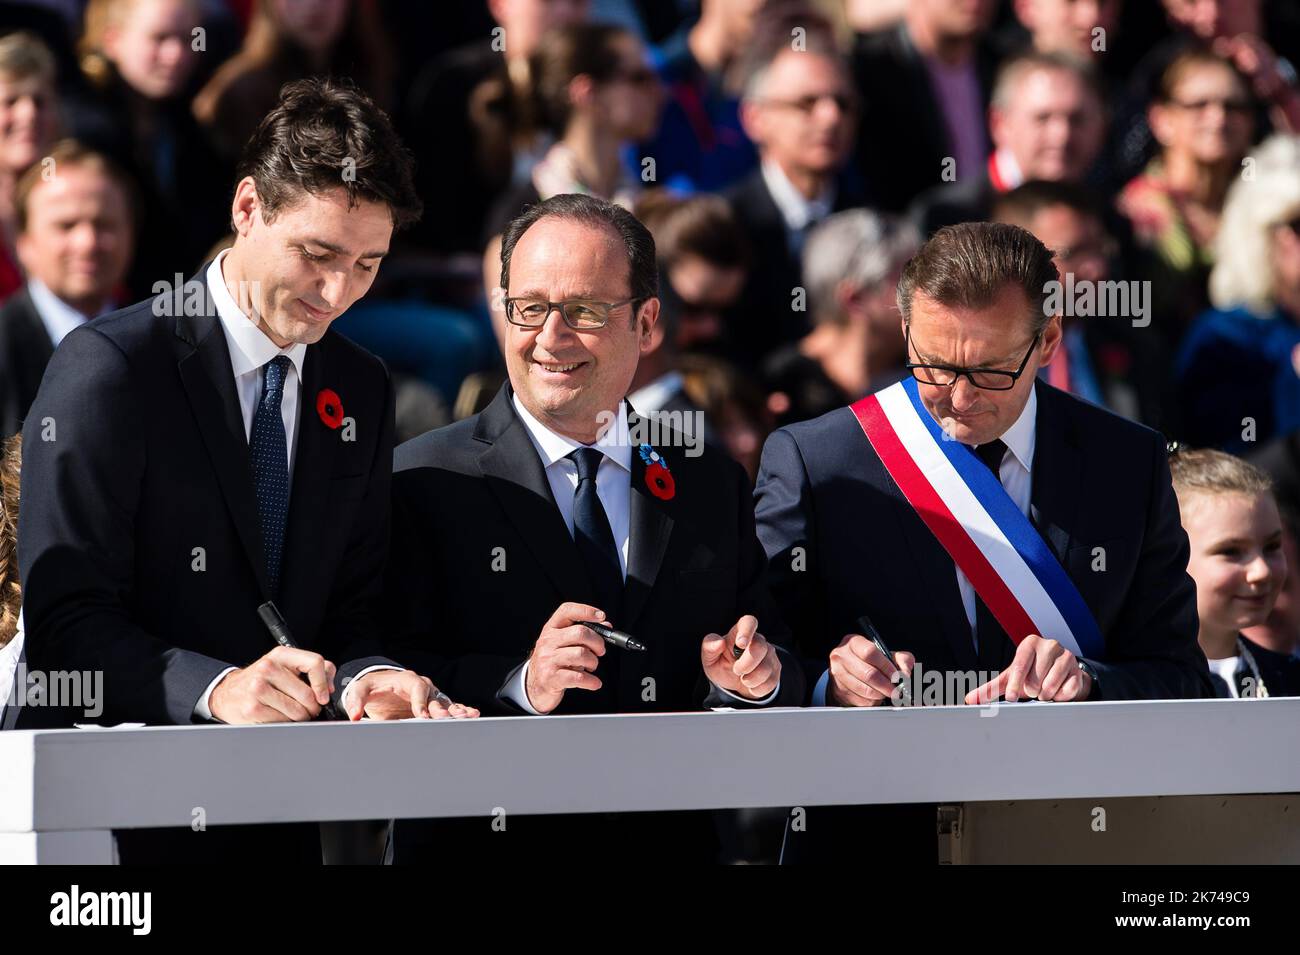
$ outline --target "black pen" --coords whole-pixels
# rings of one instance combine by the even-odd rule
[[[878,650],[897,668],[897,662],[895,657],[884,642],[879,632],[866,614],[862,614],[856,619],[860,632],[874,643]],[[903,704],[910,704],[911,700],[910,688],[905,680],[901,680],[899,684],[901,691],[901,696]]]
[[[603,638],[607,644],[628,650],[643,651],[647,648],[628,634],[594,621],[580,621],[581,625],[586,626]]]
[[[291,636],[286,622],[274,603],[268,600],[257,608],[258,615],[279,646],[293,649],[298,648]],[[320,719],[333,719],[333,714],[327,705],[321,708]],[[300,678],[310,685],[310,680],[306,674],[300,674]]]

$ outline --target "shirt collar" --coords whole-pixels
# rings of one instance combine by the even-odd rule
[[[819,196],[812,200],[806,199],[791,182],[777,163],[769,159],[764,159],[761,164],[761,174],[766,186],[788,229],[798,231],[830,214],[833,205],[835,188],[829,183]]]
[[[53,344],[56,348],[65,336],[73,330],[88,321],[90,318],[63,300],[38,279],[32,277],[27,280],[27,292]],[[111,306],[105,306],[94,318],[112,310]]]
[[[1036,441],[1036,408],[1037,404],[1036,387],[1031,385],[1029,397],[1024,408],[1014,424],[1000,438],[1027,472],[1032,473],[1032,464]]]
[[[275,357],[282,354],[288,356],[296,371],[300,383],[303,379],[303,365],[307,344],[294,343],[283,349],[279,348],[238,306],[225,283],[222,264],[229,251],[225,249],[218,254],[207,270],[206,281],[229,347],[233,371],[236,378],[260,369]]]
[[[523,423],[542,461],[545,470],[566,457],[572,452],[586,446],[549,429],[527,410],[517,394],[512,393],[512,402],[516,412]],[[627,402],[620,402],[616,423],[594,446],[630,474],[632,461],[630,436],[627,417]]]
[[[627,402],[642,415],[660,411],[671,398],[682,390],[684,383],[682,375],[677,371],[670,371],[628,395]]]

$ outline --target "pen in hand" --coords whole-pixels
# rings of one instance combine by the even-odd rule
[[[580,621],[581,625],[585,626],[603,638],[606,643],[626,650],[639,651],[645,651],[646,647],[628,634],[594,621]]]
[[[293,640],[290,634],[287,623],[273,602],[268,600],[257,608],[257,614],[279,646],[292,649],[297,649],[297,645]],[[332,720],[334,716],[328,703],[320,709],[319,719]],[[306,674],[300,674],[300,679],[304,682],[311,684]]]
[[[872,641],[879,651],[898,669],[898,664],[895,656],[885,643],[879,632],[866,614],[862,614],[857,619],[859,630],[862,634]],[[904,679],[899,681],[901,701],[905,705],[911,705],[911,692],[907,681]]]

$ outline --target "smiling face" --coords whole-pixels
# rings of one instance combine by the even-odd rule
[[[604,327],[579,331],[569,328],[559,310],[553,310],[539,329],[507,324],[504,347],[511,386],[527,410],[550,429],[585,444],[594,441],[604,420],[603,413],[615,411],[628,390],[641,354],[651,349],[651,331],[658,316],[658,298],[646,302],[627,304],[614,309]],[[535,298],[555,302],[573,299],[618,303],[632,296],[627,249],[613,228],[601,228],[553,215],[538,220],[520,237],[511,255],[507,296]]]
[[[47,80],[40,76],[17,77],[0,73],[0,170],[16,175],[38,160],[52,144],[57,128],[57,95]]]
[[[178,93],[186,82],[195,63],[192,32],[199,24],[198,10],[192,0],[139,0],[128,5],[125,17],[104,34],[105,53],[129,85],[149,99],[165,99]]]
[[[323,195],[304,194],[298,201],[279,210],[268,222],[251,177],[245,177],[237,187],[232,214],[238,237],[224,267],[226,281],[240,307],[258,319],[259,326],[280,348],[292,343],[312,344],[320,340],[334,320],[368,291],[374,280],[381,260],[387,253],[393,229],[392,216],[386,204],[363,200],[350,209],[343,188]]]
[[[987,308],[945,307],[918,289],[912,300],[910,329],[911,349],[910,362],[1015,371],[1033,342],[1031,306],[1023,290],[1009,282]],[[965,376],[949,387],[918,382],[919,393],[926,408],[954,440],[967,445],[980,445],[1000,437],[1015,423],[1027,403],[1037,370],[1052,359],[1062,337],[1059,315],[1049,322],[1011,391],[996,391],[976,388]]]
[[[1180,510],[1191,548],[1188,571],[1196,583],[1197,606],[1202,632],[1231,633],[1265,622],[1287,574],[1287,564],[1283,549],[1282,528],[1277,506],[1270,494],[1212,493],[1193,490],[1179,494]]]

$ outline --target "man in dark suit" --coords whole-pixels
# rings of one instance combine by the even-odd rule
[[[368,290],[395,228],[419,214],[406,155],[382,113],[356,89],[312,79],[289,85],[250,141],[231,208],[236,242],[188,283],[72,331],[56,351],[25,427],[19,550],[28,663],[33,669],[103,672],[103,720],[167,724],[307,721],[327,711],[346,717],[446,716],[471,712],[435,700],[431,682],[379,655],[376,614],[388,544],[393,406],[392,384],[380,361],[329,330],[329,324]],[[276,852],[278,860],[321,861],[315,825],[122,832],[118,837],[123,860],[218,861]],[[297,647],[277,646],[257,612],[267,600],[277,604]],[[354,163],[355,177],[339,177],[347,162]]]
[[[856,84],[864,99],[855,156],[864,181],[878,194],[880,208],[899,214],[923,191],[944,182],[945,162],[952,160],[958,180],[973,178],[989,153],[985,118],[998,58],[987,32],[996,5],[990,0],[972,3],[955,0],[910,0],[903,23],[889,29],[858,35],[851,58]]]
[[[68,332],[110,309],[114,291],[129,267],[135,228],[134,187],[127,176],[112,160],[69,139],[57,144],[44,162],[31,166],[15,185],[16,249],[28,281],[0,307],[0,438],[17,433],[36,395],[42,376],[55,348]],[[45,175],[48,168],[58,169],[58,176]]]
[[[649,346],[659,309],[653,239],[627,211],[592,196],[562,195],[530,208],[510,224],[503,238],[501,288],[506,291],[508,383],[483,413],[408,442],[395,454],[394,537],[386,590],[394,657],[429,674],[451,694],[492,714],[640,713],[796,703],[802,699],[801,669],[775,648],[785,634],[763,584],[763,561],[744,472],[720,453],[639,417],[624,399],[640,356]],[[489,818],[453,823],[397,822],[394,836],[395,862],[420,861],[435,840],[439,862],[458,849],[521,860],[564,851],[579,832],[585,857],[704,854],[710,841],[707,813],[684,821],[637,813],[619,820],[512,819],[506,835],[492,832]],[[608,645],[581,621],[600,621],[633,635],[646,649],[637,652]]]
[[[767,52],[754,55],[742,99],[741,122],[759,149],[760,167],[725,193],[754,253],[737,326],[729,330],[735,356],[755,367],[775,348],[798,339],[810,328],[805,304],[796,294],[801,282],[800,255],[809,229],[829,214],[861,203],[861,189],[845,172],[854,133],[857,102],[850,72],[829,37],[810,29],[805,50],[791,50],[789,33],[767,39]]]
[[[899,304],[920,400],[946,438],[965,444],[991,469],[1020,513],[1028,517],[1072,582],[1099,629],[1105,652],[1085,660],[1065,647],[1065,634],[1027,634],[1015,645],[962,570],[904,496],[849,408],[776,431],[766,445],[756,495],[759,533],[768,554],[771,585],[812,673],[820,675],[811,702],[845,706],[884,705],[896,694],[892,676],[922,668],[947,675],[991,675],[984,684],[945,702],[1115,700],[1212,696],[1208,670],[1198,646],[1195,586],[1186,571],[1188,553],[1161,435],[1054,389],[1035,378],[1038,367],[1051,360],[1061,342],[1060,317],[1043,308],[1057,272],[1049,251],[1027,231],[1007,224],[966,224],[939,231],[908,264],[899,283]],[[879,824],[893,826],[911,859],[935,862],[934,807],[895,807],[875,810],[831,812],[786,836],[787,859],[807,860],[854,852],[879,838]],[[897,658],[889,661],[858,629],[857,618],[866,612]]]

